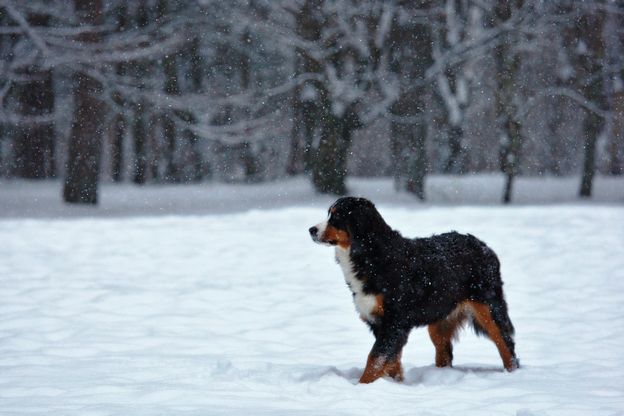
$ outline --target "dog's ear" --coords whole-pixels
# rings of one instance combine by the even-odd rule
[[[347,222],[347,229],[353,241],[359,239],[365,236],[367,227],[371,216],[371,204],[365,203],[369,201],[358,198],[356,201],[357,203],[348,211]]]
[[[347,224],[347,230],[351,238],[351,245],[352,253],[362,252],[363,253],[374,249],[388,232],[389,228],[381,216],[372,202],[362,198],[357,200],[357,203],[349,213]]]

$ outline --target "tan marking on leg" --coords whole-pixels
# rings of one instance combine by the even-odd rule
[[[443,367],[452,366],[452,341],[458,330],[461,326],[466,317],[464,304],[459,304],[448,317],[429,325],[428,330],[431,339],[436,349],[435,362],[437,367]]]
[[[383,373],[385,361],[383,357],[374,357],[369,354],[366,366],[364,371],[358,383],[371,383],[379,378],[383,376]]]
[[[401,353],[392,361],[388,361],[384,366],[384,374],[392,378],[397,381],[401,382],[404,380],[402,364],[401,363]]]
[[[438,367],[446,367],[452,365],[452,358],[449,353],[449,349],[452,345],[451,342],[452,336],[444,331],[439,323],[435,324],[430,324],[428,327],[428,331],[435,348],[435,365]]]
[[[382,356],[375,357],[371,355],[368,356],[366,367],[359,381],[361,383],[371,383],[382,377],[388,376],[397,381],[402,382],[404,378],[403,375],[403,370],[401,362],[401,353],[393,360],[388,360]]]
[[[505,368],[508,371],[513,371],[516,367],[513,357],[504,341],[500,330],[494,321],[491,314],[489,306],[485,304],[473,301],[468,301],[467,304],[472,310],[474,317],[480,325],[488,334],[497,347]]]

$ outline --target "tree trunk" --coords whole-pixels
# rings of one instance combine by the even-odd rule
[[[521,124],[513,120],[508,120],[504,132],[507,142],[502,145],[501,154],[501,170],[505,177],[505,183],[502,200],[506,204],[511,203],[513,194],[512,191],[514,181],[520,170],[520,155],[522,144],[522,137],[520,132]]]
[[[112,139],[111,148],[112,178],[114,182],[121,182],[123,178],[122,174],[123,170],[123,141],[126,129],[126,121],[123,114],[118,114],[113,118],[112,129],[111,128]]]
[[[463,141],[465,113],[468,106],[468,94],[469,72],[467,62],[457,65],[453,65],[437,76],[437,89],[446,110],[445,121],[448,141],[449,155],[443,167],[444,173],[463,173],[464,167],[464,150]],[[434,32],[434,50],[450,51],[459,46],[461,42],[466,42],[470,33],[469,26],[470,2],[466,2],[451,0],[446,0],[444,24],[440,26],[440,30]]]
[[[449,149],[450,153],[443,170],[446,173],[456,173],[463,174],[464,168],[462,158],[463,160],[463,147],[462,145],[463,129],[460,125],[451,125],[448,132]]]
[[[55,134],[54,121],[44,119],[53,115],[54,111],[54,95],[52,70],[42,70],[34,65],[20,71],[22,80],[18,81],[16,89],[19,103],[18,108],[19,113],[24,119],[18,126],[15,141],[15,157],[14,174],[19,177],[34,179],[39,179],[56,176],[55,156],[54,152],[55,146]],[[28,17],[28,24],[37,27],[48,27],[49,15],[33,14]]]
[[[245,174],[245,182],[259,182],[261,178],[259,177],[260,172],[260,168],[258,159],[252,147],[251,143],[247,142],[243,142],[241,146],[239,155]]]
[[[149,118],[149,108],[145,99],[140,99],[133,105],[134,119],[132,129],[134,152],[134,165],[133,182],[137,184],[144,184],[147,179],[147,167],[148,163],[147,146],[147,121]],[[146,61],[133,61],[130,65],[131,68],[130,73],[139,80],[139,89],[145,89],[146,85],[146,80],[150,74],[150,63]],[[146,27],[149,23],[149,13],[147,0],[139,0],[137,9],[136,24],[139,29]]]
[[[111,136],[111,175],[114,182],[121,182],[123,178],[124,147],[123,145],[128,125],[125,112],[128,107],[127,101],[119,90],[113,94],[113,100],[122,110],[115,115],[112,119]],[[115,9],[117,32],[123,32],[127,30],[128,26],[128,10],[126,5],[122,3]],[[115,68],[117,75],[122,76],[127,75],[127,63],[117,63]]]
[[[252,144],[248,142],[243,142],[241,148],[240,154],[240,159],[242,163],[245,174],[245,181],[250,182],[256,182],[260,179],[259,174],[261,170],[260,166],[260,162],[255,153]],[[242,92],[247,92],[250,88],[252,76],[251,63],[251,58],[249,53],[245,48],[238,53],[238,67],[240,71],[240,84]],[[253,46],[250,32],[247,27],[243,32],[240,41],[241,45],[246,45]],[[248,121],[251,116],[249,108],[243,108],[243,118]]]
[[[425,200],[425,182],[427,170],[427,157],[426,146],[427,126],[423,111],[425,107],[424,98],[427,92],[426,87],[418,87],[414,85],[424,81],[426,70],[433,64],[433,37],[432,26],[419,19],[402,21],[397,17],[393,22],[393,26],[390,36],[393,53],[393,60],[391,64],[391,69],[402,80],[400,87],[402,91],[390,110],[393,117],[391,124],[392,144],[392,153],[394,168],[395,189],[403,189],[421,199]],[[410,4],[406,3],[406,7],[413,7],[417,13],[426,13],[434,4],[429,1],[418,1]]]
[[[584,125],[584,154],[583,169],[579,193],[580,197],[587,198],[591,197],[592,192],[593,180],[595,173],[596,145],[597,137],[600,133],[603,123],[602,117],[594,113],[587,113]]]
[[[505,133],[509,136],[506,137],[507,143],[503,144],[501,156],[501,168],[505,176],[505,183],[503,195],[503,201],[506,205],[512,201],[513,189],[513,183],[519,171],[519,157],[522,143],[521,128],[520,124],[510,119],[509,118],[505,124]]]
[[[411,156],[407,167],[408,171],[406,187],[406,191],[411,193],[421,200],[425,200],[425,189],[426,167],[427,160],[425,142],[426,144],[426,133],[427,129],[425,123],[422,122],[415,125],[413,130],[408,140]]]
[[[293,98],[293,124],[291,132],[291,143],[289,159],[287,167],[287,172],[290,176],[302,173],[310,173],[312,170],[312,165],[314,157],[313,148],[314,136],[316,129],[316,117],[317,111],[315,102],[313,97],[305,97],[304,91],[315,95],[315,87],[310,83],[305,85],[302,89],[295,89],[295,95],[304,95],[304,98]]]
[[[523,139],[521,131],[521,124],[517,117],[518,111],[515,104],[515,97],[517,93],[516,79],[520,64],[520,59],[513,46],[518,39],[512,38],[510,33],[500,38],[499,42],[494,51],[494,57],[497,71],[496,76],[497,86],[496,97],[496,108],[501,136],[506,139],[501,142],[500,159],[501,170],[505,176],[506,180],[502,200],[505,204],[511,203],[512,197],[513,183],[519,172],[521,151],[523,146]],[[498,0],[495,7],[495,20],[501,25],[512,17],[515,7],[521,7],[522,0],[511,2],[504,0]]]
[[[311,100],[307,100],[302,103],[302,110],[303,136],[304,140],[303,157],[303,162],[304,166],[303,169],[304,173],[310,173],[312,169],[313,159],[314,155],[313,150],[314,137],[316,128],[316,120],[317,108],[315,103]]]
[[[295,88],[295,89],[292,95],[292,122],[289,155],[286,170],[287,175],[296,175],[304,171],[304,160],[302,133],[302,103],[298,97],[301,95],[301,88]]]
[[[321,86],[316,82],[308,80],[296,88],[292,96],[292,105],[293,111],[292,115],[291,144],[287,171],[290,176],[304,172],[308,173],[312,171],[315,155],[313,148],[314,133],[316,129],[316,122],[315,118]],[[310,42],[317,42],[321,35],[322,23],[316,10],[321,7],[322,0],[306,0],[296,17],[296,33],[302,38]],[[295,48],[295,57],[294,72],[295,76],[308,73],[321,73],[321,66],[302,48]]]
[[[622,56],[624,52],[624,37],[621,33],[621,29],[624,24],[624,14],[615,12],[615,7],[605,11],[606,15],[602,33],[604,40],[604,58],[603,73],[607,79],[605,84],[606,88],[607,101],[611,110],[607,130],[608,161],[607,172],[612,175],[622,175],[624,171],[624,70],[622,66]],[[611,69],[616,68],[619,64],[620,72],[616,72]]]
[[[177,135],[174,117],[171,111],[165,110],[162,116],[162,121],[163,135],[165,143],[165,158],[166,162],[165,173],[165,181],[170,182],[175,182],[180,180],[180,172],[175,160]],[[176,96],[180,94],[180,89],[178,79],[178,66],[176,54],[172,53],[165,56],[162,61],[164,77],[164,91],[166,95]],[[169,2],[166,0],[160,0],[158,4],[158,19],[164,19],[169,12]]]
[[[96,204],[98,200],[98,194],[97,190],[102,139],[102,128],[105,117],[104,106],[101,96],[103,89],[100,82],[82,71],[78,71],[74,73],[74,91],[74,115],[69,144],[69,154],[64,192],[64,198],[66,202]],[[86,26],[96,26],[102,23],[102,0],[74,0],[74,6],[79,22]],[[91,43],[96,43],[101,39],[98,30],[79,35],[79,40]]]
[[[132,128],[132,132],[134,140],[134,167],[133,182],[137,184],[145,184],[147,177],[147,151],[146,147],[147,135],[147,124],[145,119],[147,115],[147,111],[143,109],[146,107],[145,102],[141,101],[134,105],[134,120]]]
[[[609,146],[609,168],[608,170],[611,175],[624,175],[624,91],[620,91],[614,95],[613,104],[613,115],[610,141]]]
[[[339,195],[346,194],[345,178],[346,172],[339,167],[340,153],[345,146],[340,146],[341,134],[341,127],[340,119],[332,114],[328,114],[323,118],[322,123],[321,137],[315,160],[313,167],[313,183],[317,192]]]
[[[177,135],[176,132],[176,127],[173,115],[170,111],[166,111],[162,116],[162,123],[163,135],[166,147],[165,152],[166,167],[165,170],[165,182],[175,182],[180,180],[179,170],[175,160]],[[173,95],[177,95],[179,91],[177,84],[177,70],[174,56],[170,55],[163,62],[165,74],[165,93]]]
[[[407,122],[393,121],[391,126],[395,187],[398,189],[403,189],[412,194],[421,200],[425,200],[425,185],[427,160],[426,147],[426,132],[427,128],[424,121],[416,122]]]
[[[579,71],[584,76],[577,81],[585,98],[599,107],[604,108],[609,105],[605,92],[609,81],[604,69],[605,47],[603,30],[605,21],[603,12],[591,8],[583,14],[576,26],[579,40],[586,44],[591,53],[580,54],[578,59]],[[597,138],[601,131],[604,123],[603,116],[591,111],[586,111],[583,128],[584,140],[583,147],[584,151],[583,166],[579,194],[580,198],[589,198],[591,195],[596,166],[596,148]]]
[[[193,92],[197,94],[203,91],[204,58],[201,54],[201,42],[199,37],[195,37],[191,42],[189,50],[190,58],[190,71],[191,85]],[[188,138],[191,147],[193,164],[193,181],[200,181],[205,177],[211,175],[211,168],[204,159],[200,147],[200,138],[190,129],[185,129],[184,136]],[[188,114],[186,118],[189,124],[196,124],[195,118],[192,114]]]

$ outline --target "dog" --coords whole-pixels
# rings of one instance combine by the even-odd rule
[[[451,366],[453,357],[453,341],[457,336],[458,330],[467,323],[471,324],[478,335],[485,335],[494,342],[502,359],[504,368],[510,372],[520,367],[515,353],[514,330],[503,294],[499,260],[493,250],[474,236],[450,232],[426,238],[407,239],[386,223],[372,202],[364,198],[344,197],[339,199],[329,208],[327,220],[310,228],[309,232],[314,242],[335,246],[336,260],[341,267],[347,284],[352,293],[356,310],[375,336],[375,340],[359,383],[370,383],[381,377],[389,377],[397,381],[403,381],[401,354],[410,332],[415,327],[428,326],[428,331],[435,348],[435,363],[437,367]]]

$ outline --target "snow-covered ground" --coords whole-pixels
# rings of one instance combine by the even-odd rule
[[[100,186],[100,202],[98,207],[71,206],[63,203],[61,198],[62,184],[59,180],[48,181],[0,180],[0,218],[30,217],[35,218],[94,216],[99,217],[115,216],[203,214],[240,212],[252,209],[270,209],[301,206],[325,207],[332,201],[332,197],[316,195],[309,180],[303,176],[274,182],[247,185],[210,182],[186,185],[153,185],[141,186],[105,183]],[[415,207],[466,205],[499,205],[503,194],[504,177],[500,174],[459,175],[432,175],[427,178],[426,185],[427,202],[422,203],[406,193],[396,193],[391,179],[383,178],[370,179],[349,178],[347,185],[353,194],[366,196],[376,201],[383,201],[394,206]],[[595,178],[592,199],[580,201],[578,194],[580,179],[576,177],[520,177],[514,182],[513,205],[585,204],[624,204],[624,178],[599,176]]]
[[[452,229],[477,235],[498,251],[522,369],[512,373],[504,372],[494,344],[465,330],[455,349],[454,369],[438,369],[433,366],[434,350],[425,329],[414,330],[404,353],[405,383],[380,380],[370,385],[356,385],[374,338],[358,318],[331,249],[311,243],[306,229],[326,217],[325,198],[292,197],[293,185],[285,185],[293,201],[283,207],[276,203],[240,186],[237,207],[234,192],[221,194],[239,212],[202,215],[52,219],[59,214],[53,205],[47,215],[28,215],[26,207],[13,215],[0,220],[0,414],[5,415],[359,415],[371,414],[416,415],[624,415],[624,208],[616,203],[501,207],[475,206],[463,207],[410,204],[405,196],[377,197],[379,208],[390,224],[409,236],[423,236]],[[158,200],[171,208],[183,203],[165,195]],[[351,187],[370,191],[378,185],[358,181]],[[188,194],[186,205],[200,208],[202,200]],[[250,209],[255,198],[266,202],[262,209]],[[122,201],[109,190],[108,200]],[[118,213],[137,213],[121,206]]]

